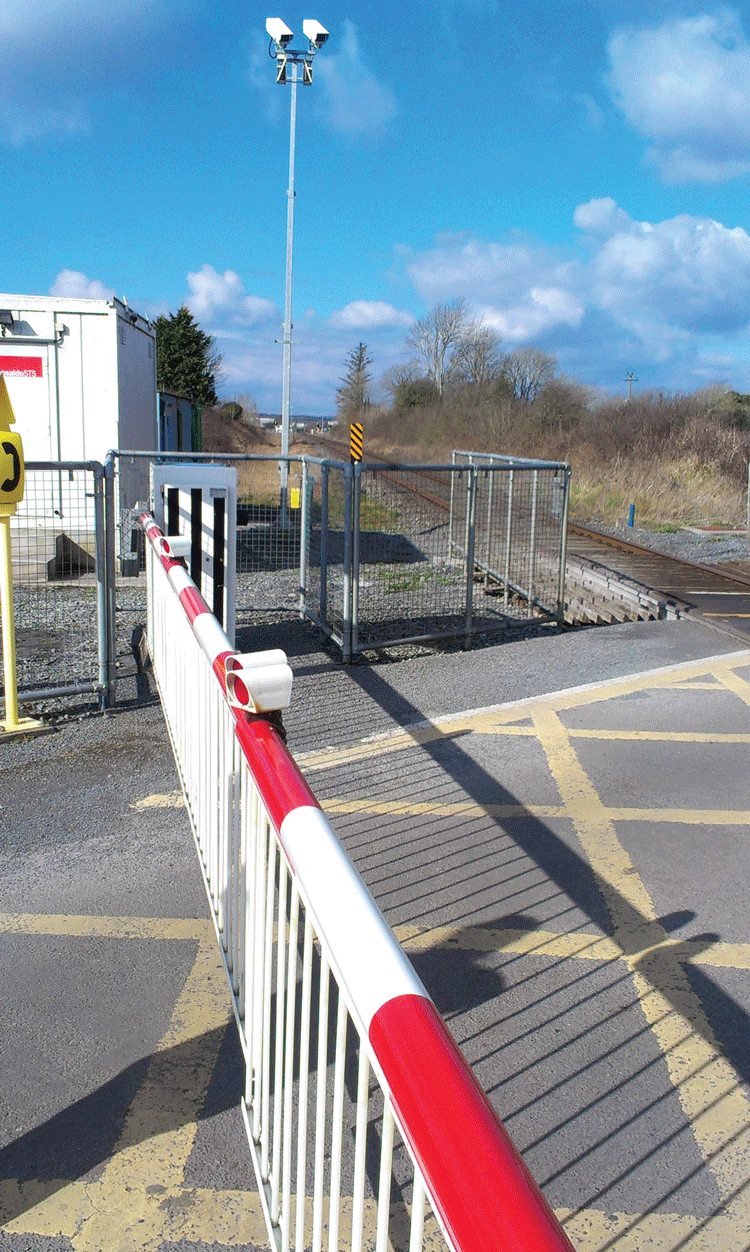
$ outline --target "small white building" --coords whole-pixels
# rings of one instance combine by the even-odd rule
[[[119,300],[32,296],[0,293],[0,372],[4,375],[16,422],[14,430],[22,436],[25,462],[103,462],[110,449],[154,451],[159,447],[156,382],[156,342],[154,325]],[[79,523],[71,500],[65,508],[50,487],[45,489],[43,515],[39,514],[39,502],[24,501],[17,520],[47,533],[47,540],[59,553],[61,538]],[[148,465],[145,459],[125,459],[119,466],[118,518],[148,491]],[[78,544],[93,550],[93,535],[80,534]]]
[[[154,325],[119,300],[29,296],[0,293],[0,373],[4,374],[16,418],[16,428],[23,438],[25,460],[103,461],[109,449],[153,450],[158,447],[156,391],[156,346]]]

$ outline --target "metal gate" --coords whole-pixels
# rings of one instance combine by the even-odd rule
[[[562,618],[569,467],[561,463],[524,461],[472,453],[455,453],[451,465],[352,464],[308,456],[287,458],[288,506],[281,508],[279,456],[112,452],[103,468],[99,463],[28,463],[26,498],[12,522],[20,700],[24,703],[93,692],[102,705],[114,703],[117,676],[135,672],[135,652],[146,615],[142,536],[136,509],[152,465],[230,465],[237,469],[236,584],[236,629],[293,615],[308,619],[337,645],[345,662],[370,649],[459,636],[468,647],[475,636],[503,630],[530,619],[554,620]]]
[[[18,693],[19,702],[27,704],[94,693],[102,706],[108,702],[112,686],[110,628],[112,600],[112,582],[106,542],[106,514],[110,512],[111,498],[103,466],[97,462],[27,462],[25,469],[25,494],[10,522]]]

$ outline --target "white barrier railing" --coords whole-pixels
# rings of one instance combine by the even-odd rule
[[[288,703],[288,676],[277,652],[239,659],[179,560],[148,513],[140,518],[147,537],[149,647],[232,994],[246,1065],[243,1112],[270,1239],[277,1249],[402,1249],[408,1252],[445,1243],[454,1252],[571,1252],[571,1247],[296,766],[271,718],[256,711]]]

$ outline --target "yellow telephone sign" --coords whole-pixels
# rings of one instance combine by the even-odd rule
[[[16,504],[22,500],[24,492],[24,459],[21,435],[10,431],[10,426],[15,423],[15,418],[8,394],[4,376],[0,374],[0,515],[14,514]]]

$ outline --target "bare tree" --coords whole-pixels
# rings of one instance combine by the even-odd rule
[[[417,362],[412,361],[404,363],[397,363],[387,369],[383,374],[380,381],[381,390],[389,395],[393,399],[401,386],[405,383],[410,382],[419,376],[419,366]]]
[[[414,350],[426,367],[428,376],[434,384],[438,395],[442,395],[445,383],[450,374],[452,363],[469,328],[464,299],[459,299],[446,304],[436,306],[424,317],[415,322],[406,340],[407,345]]]
[[[502,366],[502,373],[512,387],[517,397],[525,403],[530,403],[546,383],[553,378],[557,367],[555,358],[539,349],[530,346],[516,349],[505,356]]]
[[[456,349],[451,362],[451,376],[471,385],[481,386],[491,383],[501,376],[503,365],[499,350],[502,338],[495,331],[480,320],[469,324],[460,343]]]

